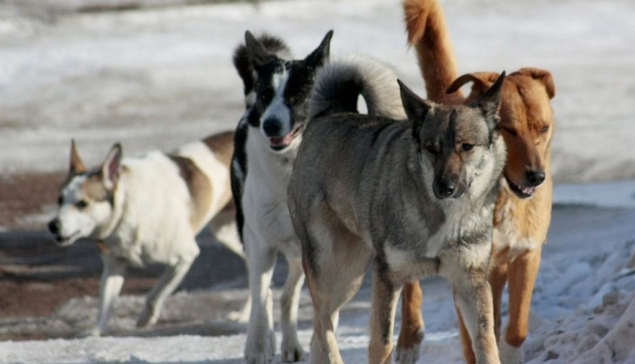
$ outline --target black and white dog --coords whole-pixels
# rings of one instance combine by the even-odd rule
[[[238,125],[235,135],[235,148],[231,166],[232,191],[237,209],[237,222],[240,235],[245,246],[248,264],[250,293],[253,300],[245,352],[245,358],[248,363],[267,363],[273,358],[275,351],[275,337],[273,332],[272,301],[270,285],[278,251],[284,254],[289,264],[289,272],[281,299],[282,361],[293,362],[302,360],[304,352],[297,338],[297,315],[300,290],[304,280],[300,244],[294,232],[287,205],[287,187],[307,116],[309,95],[312,89],[316,72],[328,62],[330,43],[333,32],[329,31],[317,48],[304,59],[290,60],[288,48],[281,39],[269,36],[262,36],[257,39],[248,31],[245,35],[245,45],[239,46],[234,55],[234,64],[243,81],[248,110]]]

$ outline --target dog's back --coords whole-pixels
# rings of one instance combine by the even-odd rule
[[[125,244],[136,244],[150,260],[162,262],[171,259],[170,255],[174,253],[170,246],[186,237],[189,241],[217,214],[231,201],[229,174],[229,164],[232,148],[233,133],[225,132],[208,138],[203,141],[188,144],[169,154],[157,151],[150,152],[141,157],[122,159],[122,170],[119,187],[124,195],[122,223],[113,233]]]

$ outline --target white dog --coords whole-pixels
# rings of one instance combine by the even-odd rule
[[[140,158],[122,158],[122,147],[118,144],[114,145],[101,166],[90,170],[82,163],[73,141],[71,145],[70,172],[60,191],[58,213],[48,226],[60,246],[69,246],[80,238],[91,238],[97,241],[102,253],[104,268],[101,280],[99,311],[96,327],[87,334],[98,335],[106,332],[110,313],[123,285],[125,271],[128,266],[141,267],[158,262],[167,266],[157,283],[148,295],[144,309],[137,323],[140,328],[156,324],[164,300],[177,288],[200,251],[194,236],[211,221],[211,228],[222,243],[244,258],[243,250],[236,233],[229,173],[229,166],[233,149],[233,133],[226,132],[184,146],[170,155],[155,151]]]

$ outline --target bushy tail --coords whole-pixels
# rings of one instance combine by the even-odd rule
[[[247,98],[254,90],[257,76],[245,44],[241,44],[234,50],[233,60],[233,64],[242,80],[244,87],[244,94]],[[290,50],[283,40],[277,37],[268,34],[264,34],[256,38],[264,47],[268,52],[282,58],[290,58]]]
[[[342,112],[357,112],[357,102],[360,94],[367,104],[368,114],[396,119],[406,119],[401,99],[396,73],[390,66],[374,58],[358,56],[350,56],[340,60],[332,61],[318,72],[311,97],[309,112],[309,119]]]
[[[444,15],[438,0],[403,0],[404,16],[409,44],[415,47],[421,72],[426,85],[427,98],[437,103],[463,103],[464,97],[460,90],[450,94],[446,94],[446,90],[459,75],[457,64]]]

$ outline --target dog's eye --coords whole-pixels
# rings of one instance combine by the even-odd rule
[[[57,202],[60,207],[62,205],[64,201],[63,196],[59,195],[61,196],[58,196],[58,198]]]
[[[473,149],[474,147],[474,145],[473,144],[463,143],[461,147],[463,151],[469,151]]]
[[[79,200],[81,201],[77,201],[75,204],[76,207],[81,210],[82,209],[86,208],[88,206],[88,202],[85,200]]]
[[[427,144],[426,149],[430,154],[436,155],[437,154],[437,150],[435,149],[433,145],[428,145]]]
[[[540,134],[544,134],[548,132],[549,130],[549,126],[547,126],[543,127],[540,131]]]

